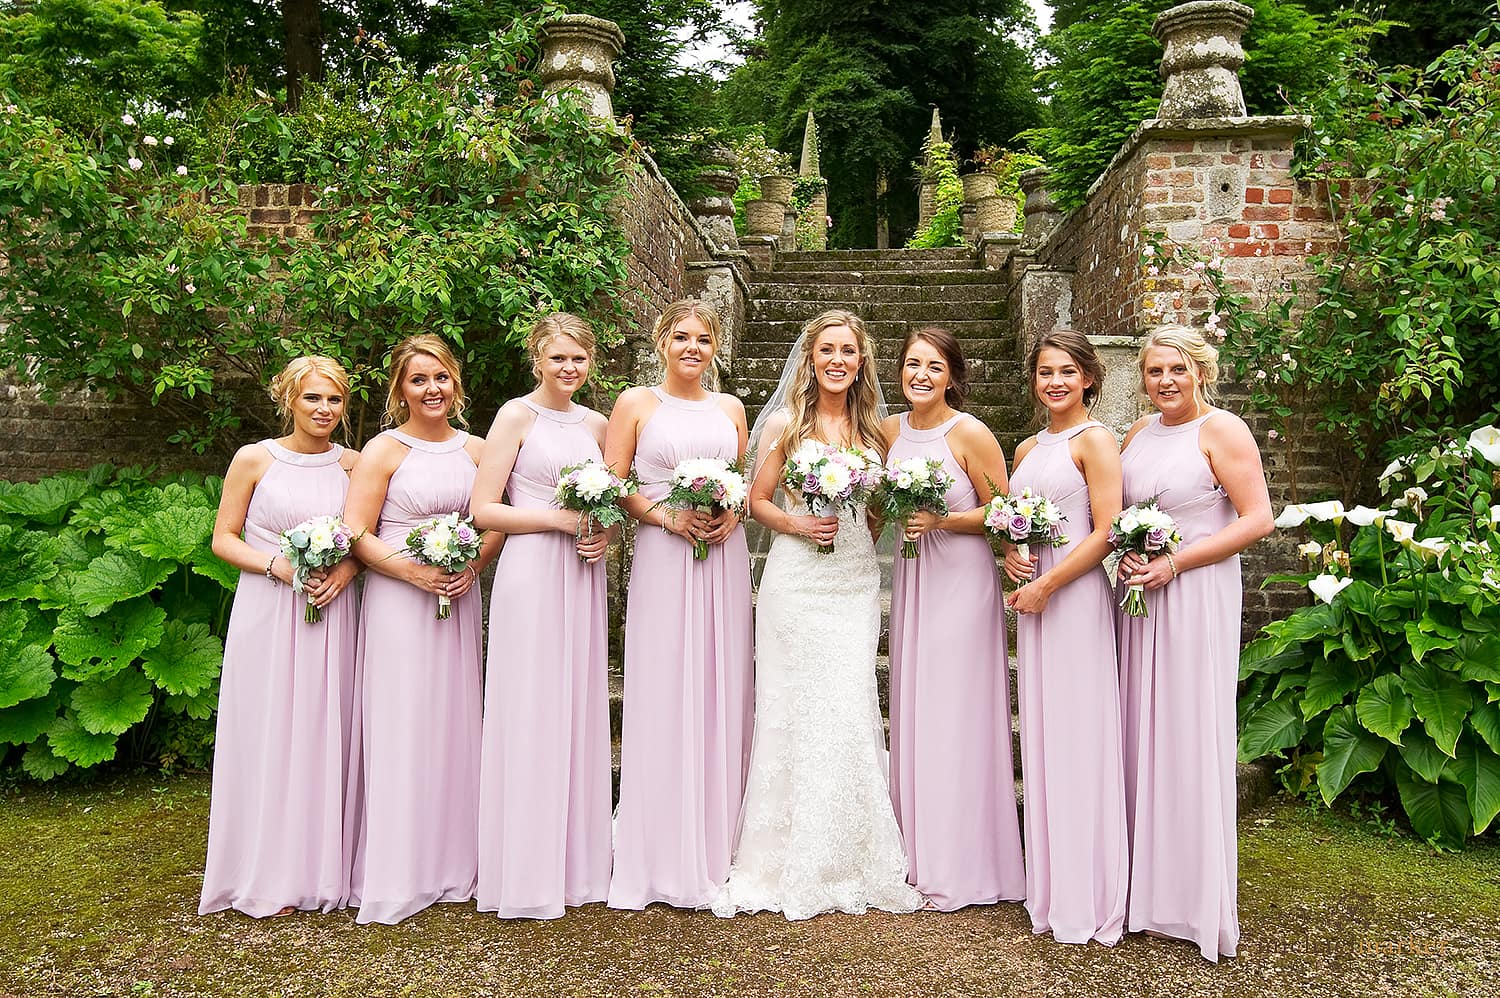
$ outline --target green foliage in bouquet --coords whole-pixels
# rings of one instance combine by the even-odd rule
[[[1493,828],[1500,808],[1500,512],[1495,466],[1500,463],[1500,432],[1489,426],[1476,429],[1467,442],[1430,434],[1427,446],[1391,464],[1382,479],[1391,507],[1346,509],[1336,501],[1288,507],[1277,521],[1283,527],[1301,525],[1312,537],[1302,548],[1312,570],[1271,580],[1306,584],[1319,601],[1267,626],[1242,652],[1239,755],[1246,762],[1269,754],[1285,760],[1282,779],[1294,792],[1315,789],[1329,805],[1348,790],[1396,792],[1415,833],[1439,848],[1462,848],[1467,838]]]
[[[227,612],[239,573],[212,554],[210,540],[222,481],[186,475],[154,482],[141,470],[98,466],[84,473],[64,474],[33,483],[0,483],[0,759],[19,763],[30,776],[43,779],[117,759],[203,766],[210,757]]]

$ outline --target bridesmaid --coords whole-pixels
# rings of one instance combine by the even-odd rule
[[[1154,497],[1179,526],[1183,541],[1176,553],[1146,561],[1128,554],[1120,562],[1121,583],[1144,585],[1149,616],[1119,618],[1120,675],[1124,702],[1124,759],[1131,846],[1129,928],[1190,940],[1208,961],[1235,954],[1238,940],[1236,810],[1236,701],[1242,600],[1239,553],[1273,531],[1272,510],[1257,444],[1242,419],[1212,405],[1210,392],[1217,377],[1217,353],[1195,329],[1164,325],[1149,334],[1139,356],[1143,389],[1158,412],[1137,422],[1127,434],[1123,457],[1124,501],[1134,504]]]
[[[981,421],[961,411],[967,391],[967,368],[957,339],[946,329],[931,326],[908,334],[899,361],[900,383],[912,411],[885,420],[890,459],[938,458],[954,480],[947,493],[948,515],[920,512],[898,527],[918,543],[918,559],[895,558],[890,627],[890,695],[892,796],[909,863],[909,882],[929,898],[929,907],[942,910],[1025,898],[1025,877],[1015,796],[1011,742],[1007,645],[1000,578],[983,526],[983,507],[996,487],[1006,489],[1005,459],[996,438]]]
[[[1033,389],[1046,415],[1048,427],[1018,446],[1011,493],[1028,488],[1051,499],[1066,517],[1064,529],[1072,540],[1057,548],[1033,547],[1029,561],[1007,544],[1005,571],[1020,586],[1007,601],[1018,612],[1018,688],[1025,784],[1024,815],[1028,911],[1036,934],[1050,931],[1057,942],[1114,944],[1122,937],[1128,876],[1120,720],[1112,593],[1102,562],[1109,551],[1108,530],[1121,508],[1120,459],[1114,435],[1087,412],[1103,385],[1105,371],[1086,336],[1071,330],[1054,330],[1041,338],[1027,359]]]
[[[465,901],[473,896],[477,873],[477,807],[481,711],[481,605],[476,578],[496,553],[501,536],[486,534],[480,558],[454,575],[402,555],[406,534],[422,519],[455,511],[467,513],[482,441],[449,424],[462,421],[465,402],[459,364],[445,342],[434,335],[417,335],[402,341],[391,354],[386,420],[395,425],[370,441],[352,479],[344,518],[355,531],[365,531],[354,549],[373,570],[365,585],[356,673],[356,720],[352,749],[357,771],[351,782],[350,809],[354,838],[350,904],[360,908],[357,921],[395,923],[437,901]],[[439,593],[452,599],[451,619],[434,619]]]
[[[478,908],[504,917],[558,918],[566,906],[606,900],[611,866],[611,765],[607,678],[607,611],[603,558],[610,532],[582,530],[578,513],[556,508],[553,495],[562,469],[591,459],[601,461],[606,418],[571,400],[588,377],[596,344],[591,327],[577,316],[558,312],[541,318],[527,341],[538,388],[500,408],[485,444],[470,504],[477,526],[507,534],[492,590],[479,799]]]
[[[349,889],[343,815],[357,617],[356,596],[338,598],[357,574],[359,563],[352,557],[311,575],[304,594],[292,591],[293,566],[279,552],[279,534],[310,517],[340,513],[358,454],[331,442],[332,433],[342,425],[349,385],[343,367],[325,356],[296,357],[272,381],[269,392],[291,433],[240,448],[226,476],[211,544],[216,555],[241,571],[227,633],[219,702],[207,857],[199,914],[232,908],[256,917],[344,906]],[[304,623],[307,598],[324,610],[321,623]]]
[[[620,798],[615,828],[614,865],[608,900],[610,907],[640,909],[657,900],[680,908],[707,908],[728,874],[750,750],[753,703],[749,557],[744,532],[734,513],[707,514],[661,506],[675,465],[689,457],[741,461],[749,438],[743,407],[736,398],[704,387],[720,343],[720,319],[701,302],[689,300],[668,305],[655,327],[654,342],[665,372],[661,385],[629,389],[619,397],[610,419],[605,454],[617,474],[636,468],[641,492],[625,502],[639,524],[628,592],[624,650],[625,679]],[[705,539],[711,548],[707,560],[694,560],[692,540]]]

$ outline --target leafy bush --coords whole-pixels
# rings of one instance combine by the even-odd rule
[[[1303,526],[1312,537],[1301,549],[1313,570],[1270,580],[1304,582],[1319,601],[1263,628],[1263,635],[1245,647],[1241,656],[1240,756],[1245,762],[1271,753],[1288,758],[1282,778],[1293,791],[1315,787],[1329,805],[1350,787],[1379,792],[1394,787],[1415,832],[1436,846],[1459,849],[1470,835],[1485,833],[1500,811],[1500,544],[1497,475],[1491,466],[1500,462],[1500,433],[1493,425],[1476,429],[1467,442],[1444,438],[1389,465],[1381,484],[1396,499],[1388,509],[1346,508],[1337,501],[1289,506],[1276,521],[1283,527]]]
[[[935,184],[933,212],[926,226],[915,233],[907,243],[907,249],[963,246],[964,240],[960,210],[963,204],[963,189],[952,144],[929,136],[923,143],[924,159],[914,164],[924,184]]]
[[[33,484],[0,483],[0,742],[12,746],[3,757],[19,757],[26,772],[41,780],[118,758],[204,766],[209,756],[228,608],[239,573],[216,557],[209,546],[222,481],[185,475],[153,483],[142,470],[98,466],[85,473],[59,475]]]

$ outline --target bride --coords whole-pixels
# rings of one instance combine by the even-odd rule
[[[736,850],[729,877],[713,905],[714,914],[729,917],[737,911],[779,911],[792,920],[832,911],[860,913],[871,907],[897,912],[915,911],[924,898],[906,882],[906,861],[889,794],[885,745],[874,674],[880,619],[878,566],[863,509],[846,512],[841,518],[810,516],[797,495],[787,495],[790,512],[773,501],[787,457],[808,439],[884,452],[880,421],[883,409],[869,337],[861,320],[850,312],[834,309],[811,320],[794,348],[781,381],[757,423],[755,472],[750,491],[750,515],[776,533],[766,559],[756,611],[756,704],[754,740]],[[817,545],[833,542],[833,554],[818,554]]]

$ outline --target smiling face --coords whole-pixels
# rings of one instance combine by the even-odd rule
[[[1145,353],[1142,364],[1143,383],[1150,401],[1169,423],[1194,418],[1200,407],[1199,397],[1200,389],[1196,365],[1175,348],[1166,346],[1151,346]]]
[[[437,358],[429,354],[417,352],[412,354],[403,371],[400,386],[401,399],[405,402],[411,419],[426,419],[447,422],[455,391],[454,380],[451,373]]]
[[[556,334],[543,344],[535,366],[535,372],[541,386],[570,395],[583,385],[589,374],[591,363],[589,351],[569,334]]]
[[[1046,347],[1038,353],[1033,382],[1036,396],[1050,414],[1059,415],[1076,407],[1082,408],[1084,404],[1084,392],[1092,385],[1092,381],[1083,371],[1082,367],[1067,351],[1053,347]]]
[[[900,375],[903,394],[912,407],[918,410],[944,402],[951,377],[947,359],[937,347],[923,339],[914,339],[907,348],[902,364]]]
[[[852,387],[863,363],[858,337],[848,325],[827,326],[818,335],[812,347],[812,361],[815,380],[820,391],[828,394],[843,395]]]
[[[292,420],[294,432],[318,439],[327,439],[335,430],[343,417],[346,401],[343,391],[335,382],[320,374],[310,373],[303,379],[298,391],[292,396],[288,407]]]
[[[715,352],[715,346],[713,336],[707,325],[696,315],[688,314],[676,322],[665,338],[664,355],[666,369],[670,376],[691,383],[698,383],[711,363]]]

